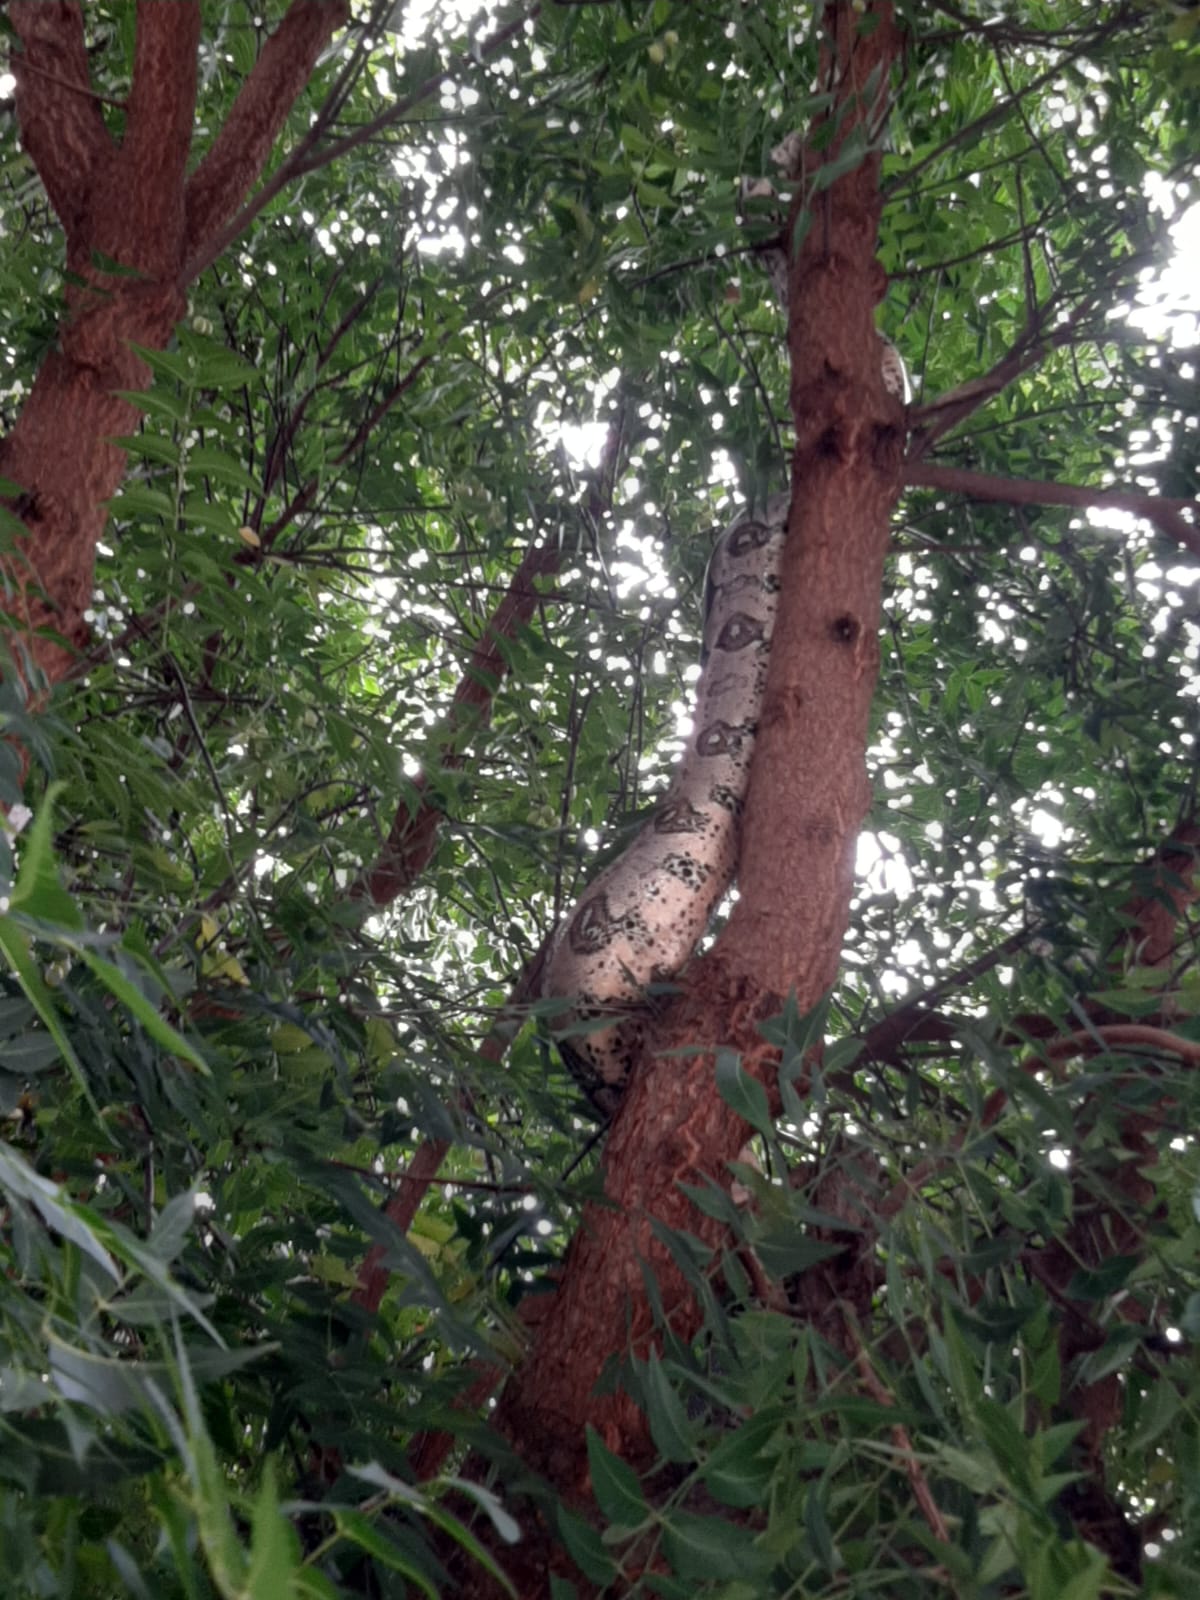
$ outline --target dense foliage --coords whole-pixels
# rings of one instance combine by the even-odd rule
[[[811,8],[676,5],[550,5],[495,47],[487,39],[517,15],[363,8],[295,106],[279,152],[296,147],[335,81],[344,99],[323,151],[192,286],[189,316],[154,370],[97,565],[91,653],[47,703],[28,707],[6,675],[4,799],[33,818],[3,849],[0,1190],[0,1546],[11,1596],[450,1594],[452,1559],[496,1563],[539,1504],[589,1578],[614,1594],[1185,1595],[1200,1581],[1196,1083],[1200,973],[1185,914],[1197,772],[1198,558],[1142,518],[910,488],[897,514],[872,765],[875,802],[841,980],[823,1019],[783,1018],[784,1079],[819,1028],[830,1042],[822,1069],[764,1142],[756,1206],[729,1219],[752,1248],[688,1266],[707,1309],[705,1338],[622,1374],[649,1411],[662,1464],[645,1483],[592,1440],[603,1540],[486,1431],[482,1402],[454,1409],[479,1360],[519,1361],[522,1305],[541,1292],[598,1171],[594,1123],[533,1016],[503,1059],[482,1049],[524,967],[597,862],[616,851],[670,771],[694,670],[704,562],[735,505],[784,485],[789,425],[783,320],[754,248],[779,231],[779,204],[738,196],[784,134],[815,112]],[[909,362],[925,465],[1191,500],[1200,466],[1193,319],[1163,297],[1175,221],[1193,204],[1200,38],[1194,7],[966,2],[902,6],[913,38],[886,133],[882,324]],[[5,425],[16,417],[63,310],[62,239],[11,116],[5,118],[0,219]],[[213,138],[283,7],[205,0],[196,154]],[[507,640],[490,716],[445,723],[472,649],[534,540],[551,550],[532,617]],[[84,8],[93,84],[115,135],[132,71],[137,9],[104,0]],[[430,805],[443,817],[432,859],[406,894],[384,905],[361,891],[397,819]],[[861,1235],[864,1321],[849,1360],[824,1266]],[[382,1205],[424,1139],[452,1146],[408,1231]],[[391,1273],[379,1310],[353,1292],[372,1244]],[[457,1451],[418,1482],[415,1441],[450,1427]],[[953,418],[934,399],[999,371],[986,402]],[[1147,949],[1147,906],[1179,915],[1161,951]],[[1132,1021],[1170,1033],[1176,1045],[1104,1031]],[[760,1099],[731,1072],[724,1086],[762,1124]]]

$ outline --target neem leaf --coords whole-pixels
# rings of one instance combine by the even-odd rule
[[[637,1476],[629,1466],[608,1450],[594,1428],[587,1425],[587,1449],[592,1487],[601,1510],[610,1522],[633,1528],[641,1525],[649,1514]]]

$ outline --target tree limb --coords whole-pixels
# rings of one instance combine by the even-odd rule
[[[307,141],[284,162],[273,178],[235,220],[234,226],[223,228],[264,165],[287,116],[311,75],[317,56],[349,14],[348,0],[294,0],[264,47],[212,145],[188,183],[186,191],[188,264],[184,274],[188,282],[220,255],[287,180],[291,166]]]
[[[1036,1070],[1043,1061],[1063,1061],[1079,1055],[1094,1055],[1110,1047],[1134,1050],[1140,1047],[1176,1055],[1182,1060],[1200,1064],[1200,1040],[1193,1040],[1171,1031],[1149,1024],[1129,1022],[1103,1025],[1075,1031],[1047,1041],[1040,1047],[1038,1055],[1023,1065],[1029,1070]]]
[[[931,1491],[922,1465],[907,1429],[901,1422],[891,1428],[893,1443],[913,1490],[914,1496],[935,1540],[942,1544],[951,1544],[951,1536],[945,1519]],[[859,1331],[848,1313],[846,1317],[847,1330],[853,1342],[855,1364],[862,1384],[877,1404],[887,1409],[896,1409],[895,1397],[876,1373]]]
[[[24,48],[11,54],[10,62],[17,84],[16,104],[22,140],[42,180],[53,208],[70,240],[81,227],[86,214],[92,176],[98,164],[112,155],[114,147],[91,87],[80,5],[74,0],[13,0],[8,14]]]
[[[1070,342],[1076,335],[1077,326],[1092,303],[1084,300],[1050,333],[1039,333],[1054,302],[1053,298],[1033,312],[1030,325],[1007,354],[986,373],[968,380],[930,402],[910,411],[909,462],[921,459],[937,440],[1002,391],[1024,372],[1037,365],[1050,350]]]
[[[1192,500],[1163,498],[1149,494],[1027,479],[1011,479],[948,465],[912,462],[905,469],[905,486],[942,489],[976,499],[1014,504],[1033,504],[1119,510],[1145,519],[1192,553],[1200,557],[1200,527],[1189,522],[1183,514],[1187,509],[1200,513],[1200,505]]]
[[[507,646],[532,617],[543,595],[534,580],[557,573],[562,556],[557,543],[530,544],[475,648],[456,688],[444,724],[439,758],[442,769],[462,766],[459,744],[462,733],[486,720],[495,694],[509,667]],[[365,871],[352,893],[377,905],[390,903],[410,887],[430,860],[444,811],[429,794],[429,774],[422,772],[415,783],[417,808],[404,801],[398,806],[387,841],[373,865]],[[611,507],[618,455],[624,431],[620,415],[610,426],[593,488],[591,510],[596,520]]]
[[[141,236],[139,254],[143,266],[162,275],[177,270],[183,213],[183,185],[193,132],[201,17],[199,5],[191,0],[165,7],[153,0],[138,0],[133,71],[125,133],[116,165],[126,206],[136,206],[136,217],[124,214]]]
[[[492,700],[508,669],[507,648],[519,630],[529,622],[542,596],[535,579],[556,574],[562,556],[556,541],[529,545],[514,575],[505,596],[493,614],[456,687],[445,722],[439,760],[442,770],[462,767],[461,735],[486,720]],[[354,895],[378,905],[389,904],[408,889],[429,863],[444,810],[430,794],[429,773],[421,772],[414,785],[417,802],[415,809],[405,799],[398,807],[387,839],[376,860],[355,886]]]

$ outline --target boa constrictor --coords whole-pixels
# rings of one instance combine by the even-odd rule
[[[542,996],[574,1002],[551,1022],[564,1063],[599,1111],[614,1112],[641,1051],[651,1016],[647,988],[674,978],[689,958],[736,873],[740,822],[767,670],[790,499],[786,493],[769,500],[762,515],[742,514],[721,537],[713,553],[707,577],[701,675],[697,687],[692,731],[666,796],[626,851],[590,884],[555,935],[540,982]],[[907,373],[895,347],[881,337],[884,384],[890,392],[908,399]]]
[[[714,551],[706,582],[706,621],[692,732],[667,794],[626,851],[594,880],[560,929],[546,963],[541,986],[545,997],[573,997],[573,1010],[553,1023],[567,1068],[601,1111],[615,1110],[642,1045],[648,1021],[646,987],[675,977],[703,934],[736,869],[740,818],[765,682],[789,504],[787,494],[771,498],[762,517],[743,515],[724,533]]]

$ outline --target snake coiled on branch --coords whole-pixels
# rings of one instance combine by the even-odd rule
[[[590,884],[555,936],[542,977],[543,996],[573,998],[572,1010],[555,1021],[560,1050],[571,1073],[600,1110],[613,1111],[642,1048],[648,1020],[647,986],[673,978],[687,961],[736,872],[740,820],[764,687],[790,497],[781,494],[768,502],[763,516],[743,515],[720,537],[707,576],[701,676],[697,686],[692,730],[667,793],[629,847]]]
[[[790,495],[772,497],[761,514],[744,513],[723,533],[714,551],[707,576],[701,674],[696,688],[693,727],[666,795],[627,849],[589,885],[554,936],[541,977],[541,996],[573,1002],[550,1022],[567,1068],[599,1110],[612,1113],[641,1054],[652,1013],[648,990],[679,975],[736,875],[742,812],[764,690],[777,605]],[[907,400],[908,378],[896,347],[881,337],[883,380],[888,392]]]

